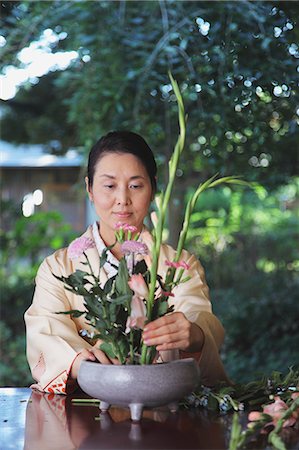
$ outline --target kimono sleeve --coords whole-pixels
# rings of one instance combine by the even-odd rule
[[[76,324],[70,315],[56,313],[74,309],[64,288],[63,283],[54,277],[53,273],[60,275],[64,272],[63,265],[64,254],[59,251],[44,260],[39,269],[36,278],[36,287],[32,304],[24,315],[26,327],[27,341],[27,357],[33,378],[38,382],[32,386],[44,392],[65,393],[72,388],[73,381],[69,380],[69,373],[73,362],[79,352],[86,348],[92,348],[79,334]]]

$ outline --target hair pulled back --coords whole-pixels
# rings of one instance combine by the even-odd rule
[[[136,156],[144,166],[147,172],[151,182],[153,193],[154,195],[156,191],[156,180],[157,168],[154,156],[152,150],[143,138],[136,133],[129,131],[112,131],[100,138],[92,148],[89,154],[87,173],[89,186],[91,187],[93,183],[96,166],[100,159],[107,154],[116,153],[127,153]]]

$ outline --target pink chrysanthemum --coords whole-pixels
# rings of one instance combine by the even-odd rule
[[[187,270],[191,267],[184,261],[174,262],[168,261],[170,260],[165,260],[165,265],[170,267],[177,268],[182,268],[186,270]]]
[[[124,254],[131,254],[131,253],[144,255],[148,254],[148,248],[146,245],[146,244],[139,242],[130,240],[126,240],[121,246],[121,252]]]
[[[84,236],[81,236],[70,243],[70,244],[67,251],[68,258],[72,260],[75,259],[79,258],[84,252],[90,248],[96,247],[95,246],[95,244],[93,240]]]

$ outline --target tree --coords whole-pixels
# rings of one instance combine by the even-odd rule
[[[50,28],[59,37],[51,46],[52,53],[63,50],[77,50],[79,57],[67,70],[58,71],[40,80],[38,84],[25,86],[13,100],[6,102],[3,138],[16,141],[26,139],[35,142],[59,141],[62,151],[71,145],[89,148],[98,136],[111,129],[129,128],[142,133],[155,150],[161,167],[165,167],[177,134],[176,116],[177,110],[167,73],[170,69],[182,88],[188,116],[188,132],[187,149],[179,171],[177,197],[172,207],[180,210],[186,187],[217,172],[223,175],[237,173],[244,175],[247,179],[260,181],[274,187],[296,173],[298,167],[296,109],[296,59],[298,55],[296,23],[298,8],[290,2],[240,2],[162,1],[139,2],[119,1],[75,2],[3,2],[5,45],[3,49],[4,72],[8,63],[18,64],[17,55],[20,49],[40,37],[44,30]],[[37,120],[32,107],[38,94],[40,103],[46,106]],[[12,125],[18,119],[19,134]],[[27,127],[33,117],[35,126]],[[45,97],[51,91],[51,99]],[[61,122],[61,114],[66,117]]]

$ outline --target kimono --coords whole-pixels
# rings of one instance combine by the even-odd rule
[[[25,313],[25,319],[27,338],[27,357],[32,376],[37,381],[31,387],[44,392],[66,394],[74,390],[76,386],[76,381],[71,379],[70,372],[74,360],[83,349],[90,349],[93,344],[87,338],[80,334],[81,330],[92,331],[90,326],[86,322],[84,315],[74,318],[67,314],[56,314],[72,310],[84,310],[83,298],[65,289],[64,284],[53,276],[68,276],[78,269],[86,271],[85,259],[84,255],[75,260],[68,257],[66,248],[62,248],[46,258],[39,267],[36,278],[36,286],[32,304]],[[192,354],[180,351],[180,357],[193,356],[198,360],[201,376],[201,383],[207,385],[213,385],[220,381],[228,381],[224,368],[219,355],[219,350],[224,338],[224,330],[220,322],[212,312],[211,304],[203,268],[195,256],[183,250],[181,257],[190,267],[188,271],[189,280],[177,286],[173,290],[174,297],[169,297],[169,304],[174,306],[174,311],[181,311],[190,322],[197,324],[204,333],[204,344],[200,353]],[[104,284],[108,278],[105,266],[100,269],[99,251],[96,246],[85,250],[93,270],[96,274],[100,272],[100,280]],[[160,250],[158,273],[164,278],[167,271],[166,260],[173,261],[175,256],[175,249],[163,243]],[[140,235],[141,240],[151,249],[152,237],[145,228]],[[89,226],[83,236],[96,241],[94,234],[93,227]]]

